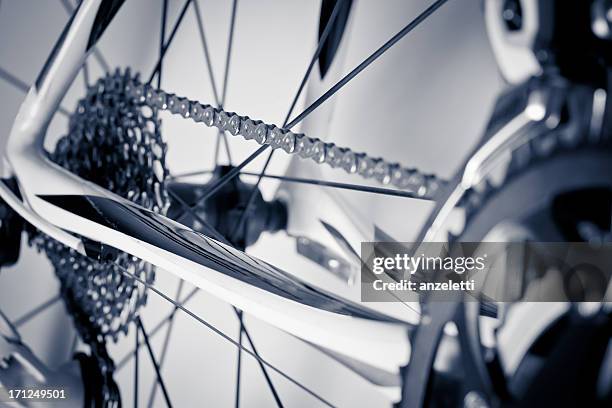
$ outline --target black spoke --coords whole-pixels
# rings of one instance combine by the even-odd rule
[[[22,326],[29,321],[52,306],[61,299],[60,295],[57,295],[44,302],[37,306],[14,321],[14,325],[17,329]]]
[[[310,76],[310,74],[318,59],[335,21],[345,0],[339,0],[336,4],[324,29],[319,39],[318,45],[306,71],[304,75],[283,122],[283,128],[286,126],[298,100]]]
[[[214,98],[217,105],[220,106],[220,99],[218,93],[209,51],[205,34],[203,22],[199,5],[197,0],[194,0],[193,4],[195,11],[196,20],[199,33],[201,40],[206,62]]]
[[[220,102],[218,107],[223,110],[226,100],[230,64],[233,45],[233,41],[237,6],[238,0],[233,0],[228,40],[224,72],[222,92]],[[232,162],[227,135],[221,131],[218,133],[224,137],[217,137],[215,152],[215,163],[218,164],[218,159],[219,145],[222,138],[228,157],[230,166]]]
[[[197,0],[193,2],[197,25],[201,40],[206,62],[214,98],[216,105],[220,108],[223,104],[218,93],[209,51],[205,34],[203,21],[200,8]],[[232,160],[227,136],[222,130],[217,133],[217,140],[215,144],[214,163],[218,165],[219,160],[220,139],[223,139],[226,150],[229,163],[231,164]],[[231,43],[233,39],[233,32],[235,13],[235,8],[236,4],[234,4],[234,8],[232,14],[232,22],[230,25],[230,33],[228,49],[228,55],[226,58],[226,63],[225,72],[228,72],[229,62],[229,50],[231,50]],[[225,94],[226,86],[224,82],[223,93],[224,91],[223,100],[225,99]],[[227,81],[226,75],[223,81]]]
[[[287,124],[287,128],[291,128],[300,122],[319,106],[332,96],[348,83],[362,71],[383,54],[396,43],[415,28],[440,7],[449,0],[438,0],[430,6],[395,35],[367,58],[339,81],[301,113],[289,123]]]
[[[193,208],[199,205],[215,193],[234,177],[239,174],[242,169],[269,147],[269,145],[263,145],[246,159],[236,166],[231,169],[226,175],[222,177],[209,188],[208,191],[203,194],[192,207]],[[183,212],[177,217],[177,222],[187,213]]]
[[[6,315],[0,308],[0,318],[8,327],[11,333],[10,334],[12,337],[21,341],[21,337],[18,331],[17,332],[17,328]]]
[[[422,199],[424,198],[418,196],[411,192],[386,188],[368,186],[355,184],[335,182],[320,180],[301,178],[287,176],[269,175],[266,174],[261,177],[266,178],[275,179],[289,182],[307,184],[333,188],[343,189],[355,191],[372,193],[376,194],[409,198]],[[241,172],[241,175],[254,176],[260,177],[260,174],[253,172]]]
[[[140,343],[139,334],[139,329],[136,323],[135,334],[135,342],[137,347],[135,356],[134,365],[134,408],[138,408],[139,379],[139,351],[138,344]]]
[[[237,348],[238,352],[237,359],[237,369],[236,380],[235,401],[235,408],[239,408],[240,395],[241,369],[242,350],[243,328],[243,320],[242,311],[234,309],[238,315],[239,323],[239,338],[238,343],[239,347]]]
[[[282,128],[285,127],[302,92],[304,87],[308,80],[311,72],[321,52],[337,16],[338,15],[344,0],[340,0],[336,4],[328,21],[321,35],[316,49],[305,72],[283,122]],[[248,216],[248,212],[257,194],[258,188],[276,150],[272,150],[269,154],[256,182],[252,188],[246,205],[230,237],[233,238],[241,229]]]
[[[205,220],[197,214],[194,208],[190,206],[177,194],[170,189],[172,188],[168,188],[167,190],[170,196],[174,199],[179,202],[183,211],[183,215],[188,213],[196,219],[200,223],[205,234],[210,236],[217,240],[228,243],[227,242],[226,238],[221,235],[218,231]]]
[[[1,78],[19,90],[24,93],[28,92],[30,87],[27,83],[18,78],[0,66],[0,78]],[[67,110],[60,106],[57,111],[65,116],[70,116],[70,114]]]
[[[232,11],[230,23],[229,35],[228,42],[225,65],[224,74],[223,86],[221,98],[221,104],[219,108],[223,109],[225,103],[227,90],[229,71],[231,57],[231,53],[233,46],[233,38],[234,34],[235,20],[237,8],[237,0],[233,0]]]
[[[166,53],[170,46],[181,24],[190,4],[192,0],[186,0],[174,26],[167,41],[163,47],[161,54],[147,82],[149,85],[153,79],[159,72],[161,68],[162,62],[164,58]]]
[[[155,336],[163,328],[173,320],[176,313],[179,307],[174,306],[172,312],[167,315],[149,332],[149,337],[151,338]],[[141,341],[134,349],[120,360],[116,365],[116,369],[117,371],[124,367],[131,358],[135,356],[137,350],[145,343]],[[199,288],[196,287],[178,303],[182,306],[184,306],[199,292]]]
[[[147,350],[150,358],[155,370],[158,384],[159,384],[163,394],[167,406],[172,407],[168,393],[165,384],[161,375],[160,369],[156,360],[152,349],[149,340],[147,333],[140,318],[141,317],[137,317],[136,322],[144,338]]]
[[[270,390],[272,393],[278,407],[282,408],[283,406],[277,391],[273,384],[265,366],[259,357],[257,360],[258,363]],[[260,356],[244,323],[243,319],[242,312],[235,307],[233,308],[240,321],[241,329],[241,333],[244,333],[254,354],[258,357]],[[242,349],[242,347],[239,348]]]
[[[167,18],[168,0],[163,0],[161,18],[160,36],[159,53],[159,61],[160,59],[159,69],[157,77],[157,88],[161,88],[161,84],[163,63],[164,46],[165,42],[166,24]]]
[[[162,347],[159,360],[159,364],[160,370],[164,363],[168,348],[171,335],[173,331],[175,321],[174,319],[177,309],[175,306],[168,322],[168,326]],[[157,383],[154,383],[151,390],[148,403],[149,408],[153,406],[153,404],[157,390]],[[175,298],[175,301],[179,301],[182,290],[185,280],[181,279],[178,286],[177,291]],[[151,334],[148,335],[151,337]]]
[[[4,80],[12,85],[16,88],[25,93],[27,93],[29,89],[29,85],[25,82],[10,73],[6,70],[1,67],[0,68],[0,75]]]
[[[262,178],[274,179],[288,182],[305,184],[356,191],[376,194],[409,198],[430,200],[416,195],[412,192],[387,188],[368,186],[356,184],[336,182],[287,176],[264,174]],[[172,180],[202,175],[212,174],[212,170],[202,170],[178,174],[171,177]],[[242,171],[239,175],[248,176],[259,177],[261,173],[256,172]]]
[[[318,400],[325,405],[330,407],[334,407],[330,402],[312,390],[302,384],[272,364],[265,360],[254,352],[240,345],[236,341],[216,327],[180,304],[173,301],[173,299],[140,277],[130,272],[119,264],[115,264],[122,274],[132,278],[157,295],[169,302],[173,304],[179,309],[209,329],[213,332],[232,344],[237,347],[241,347],[244,352],[257,360],[267,367],[275,372]],[[250,337],[247,334],[247,339]]]

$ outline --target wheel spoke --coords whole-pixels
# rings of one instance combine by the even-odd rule
[[[61,295],[57,295],[44,302],[37,306],[14,321],[14,325],[17,329],[22,326],[29,321],[52,306],[61,299]]]
[[[28,93],[30,86],[25,82],[1,67],[0,68],[0,78],[19,90],[24,93]],[[70,116],[70,113],[64,108],[60,106],[58,109],[58,112],[65,116]]]
[[[152,338],[164,328],[168,324],[172,321],[179,307],[174,306],[173,310],[156,325],[149,333],[149,337]],[[135,348],[120,360],[116,365],[116,369],[117,371],[124,367],[131,358],[135,356],[137,350],[145,343],[141,341]],[[186,306],[187,303],[199,292],[199,288],[196,287],[178,303],[182,306]]]
[[[299,123],[324,102],[332,96],[349,82],[368,66],[377,59],[402,38],[416,27],[448,0],[438,0],[401,30],[365,60],[333,86],[324,94],[314,102],[305,110],[283,128],[290,129]],[[205,194],[198,200],[197,205],[216,192],[234,177],[238,174],[241,169],[256,158],[267,149],[268,145],[264,145],[224,176]]]
[[[237,359],[237,369],[236,380],[235,401],[235,408],[239,408],[240,394],[241,367],[242,351],[243,327],[243,320],[242,311],[238,310],[239,309],[234,309],[238,315],[239,323],[239,338],[238,343],[239,347],[237,348],[238,352]]]
[[[205,220],[197,214],[194,208],[190,206],[177,194],[170,189],[172,188],[168,188],[167,190],[170,196],[174,199],[179,202],[183,211],[183,215],[188,213],[189,214],[202,225],[203,231],[208,235],[220,241],[227,243],[226,238],[221,235],[218,231]]]
[[[425,199],[414,194],[414,193],[406,191],[387,188],[368,186],[356,184],[336,182],[315,179],[311,179],[287,176],[265,174],[261,177],[265,178],[279,180],[294,183],[306,184],[332,188],[345,189],[355,191],[384,195],[401,197],[419,199]],[[199,171],[189,172],[175,175],[170,178],[173,180],[177,180],[183,178],[211,174],[212,170],[203,170]],[[244,176],[259,177],[260,173],[254,172],[242,171],[239,175]]]
[[[235,167],[231,168],[226,175],[222,177],[209,188],[208,191],[203,194],[191,208],[195,208],[215,193],[234,177],[239,174],[242,169],[267,149],[270,145],[263,145],[246,159],[239,164]],[[185,215],[185,211],[177,216],[177,222]]]
[[[298,183],[314,185],[333,188],[343,189],[384,195],[420,199],[424,199],[411,192],[386,188],[368,186],[355,184],[335,182],[321,180],[301,178],[287,176],[269,175],[264,173],[263,178],[275,179],[294,183]],[[254,172],[241,172],[241,175],[254,176],[259,177],[259,174]]]
[[[318,59],[335,21],[338,15],[342,5],[347,0],[338,0],[324,29],[320,36],[318,44],[314,54],[310,61],[309,65],[303,77],[286,115],[283,121],[283,128],[286,126],[298,100],[310,76],[312,70],[316,63],[317,59]]]
[[[221,99],[218,107],[222,110],[225,104],[227,92],[229,72],[233,42],[236,15],[238,0],[233,0],[228,40],[224,72],[224,76]],[[227,136],[224,131],[218,133],[223,136],[224,145],[227,153],[229,164],[231,165],[232,161]],[[216,143],[220,145],[221,138],[218,136]],[[217,154],[215,157],[215,164],[218,160]],[[218,145],[215,152],[219,151]]]
[[[238,0],[233,0],[232,10],[229,33],[228,44],[225,64],[223,85],[220,108],[223,109],[225,103],[227,90],[229,70],[231,57],[231,53],[233,46],[233,41],[236,13]]]
[[[138,406],[139,381],[139,348],[137,347],[135,356],[134,365],[134,407],[137,408]],[[140,343],[139,334],[139,328],[137,324],[135,324],[135,341],[137,346]]]
[[[166,28],[167,18],[168,0],[163,0],[160,32],[159,57],[160,62],[159,69],[157,77],[157,87],[161,89],[161,84],[163,63],[163,59],[165,39]]]
[[[175,306],[168,322],[168,326],[165,337],[163,342],[162,349],[159,360],[159,368],[161,369],[163,366],[167,352],[171,335],[173,331],[175,321],[174,319],[177,309]],[[157,390],[157,383],[153,383],[147,406],[150,408],[154,405],[153,404]],[[185,280],[181,279],[178,286],[177,291],[175,298],[175,301],[179,301],[182,290]],[[148,335],[151,337],[151,334]]]
[[[282,408],[283,406],[277,391],[273,384],[265,366],[260,359],[256,359],[258,363],[266,381],[272,393],[278,407]],[[241,333],[244,333],[254,354],[259,357],[260,356],[244,323],[242,313],[237,308],[232,306],[234,310],[240,321]],[[239,350],[242,350],[241,346]]]
[[[149,85],[153,79],[159,72],[161,68],[162,62],[164,58],[166,53],[170,46],[181,24],[190,4],[192,0],[186,0],[174,26],[167,41],[163,47],[161,54],[147,82]]]
[[[208,71],[214,99],[217,105],[220,106],[220,99],[218,93],[209,51],[205,34],[204,29],[203,20],[201,15],[201,11],[197,0],[195,0],[193,3],[195,10],[196,21],[204,53]]]
[[[297,91],[291,103],[282,125],[283,129],[285,127],[301,94],[313,68],[321,52],[337,16],[344,0],[340,0],[336,4],[328,21],[319,39],[317,47],[303,76]],[[271,150],[268,156],[256,182],[252,188],[246,205],[230,237],[233,238],[241,229],[248,215],[248,212],[257,194],[258,188],[276,150]]]
[[[0,324],[7,327],[13,337],[18,340],[21,341],[21,336],[16,327],[1,309],[0,310]]]
[[[440,7],[449,0],[438,0],[430,6],[395,35],[339,81],[295,118],[286,125],[289,130],[305,118],[319,106],[327,100],[347,84],[368,66],[382,55],[407,34],[415,28]]]
[[[150,358],[155,370],[158,384],[159,384],[163,394],[167,406],[172,407],[168,393],[165,384],[161,375],[160,369],[157,361],[155,357],[149,341],[148,335],[139,316],[137,317],[136,322],[144,338],[147,350]],[[137,407],[137,405],[134,406]]]
[[[223,104],[218,93],[210,55],[204,30],[204,26],[200,8],[197,0],[193,2],[197,25],[201,40],[206,62],[214,98],[216,105],[220,108]],[[215,145],[214,161],[217,166],[219,161],[220,139],[222,138],[225,146],[229,163],[231,164],[232,160],[228,142],[227,136],[224,132],[220,131],[217,134],[217,139]],[[235,13],[235,8],[232,13],[232,21],[230,25],[230,33],[228,51],[228,55],[226,58],[226,66],[225,71],[227,72],[229,65],[229,52],[233,38],[233,32]],[[228,80],[224,75],[224,81]],[[226,88],[224,82],[224,93]],[[225,94],[224,94],[223,99],[225,99]]]
[[[148,289],[168,302],[172,303],[179,309],[230,343],[237,347],[242,348],[243,352],[249,355],[257,360],[267,367],[275,372],[318,400],[325,405],[330,407],[334,407],[331,403],[321,396],[287,374],[252,351],[238,344],[238,342],[195,313],[178,303],[142,278],[130,272],[119,264],[114,264],[122,274],[131,278],[140,283]]]

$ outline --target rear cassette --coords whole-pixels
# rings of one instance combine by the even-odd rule
[[[116,70],[114,74],[108,74],[89,87],[86,97],[80,100],[70,120],[68,133],[59,140],[50,159],[71,172],[152,211],[164,214],[170,204],[165,186],[168,173],[165,165],[166,145],[161,138],[160,125],[156,110],[138,105],[126,94],[132,81],[137,80],[128,69],[123,72]],[[121,332],[127,333],[129,323],[135,319],[138,309],[146,303],[146,289],[138,286],[137,281],[125,275],[121,270],[125,270],[149,283],[154,281],[155,267],[125,253],[117,253],[113,262],[93,260],[41,234],[37,234],[32,240],[39,249],[44,251],[51,262],[60,281],[62,294],[69,308],[78,308],[81,315],[88,315],[89,322],[98,335],[116,340]],[[83,329],[77,320],[77,329],[82,333]]]

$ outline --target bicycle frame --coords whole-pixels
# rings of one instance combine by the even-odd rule
[[[124,251],[168,271],[213,295],[268,323],[317,346],[399,377],[399,368],[407,364],[410,352],[407,324],[310,287],[289,274],[253,257],[134,204],[70,173],[49,160],[43,148],[43,141],[48,123],[91,49],[122,2],[110,0],[85,0],[79,6],[63,32],[38,78],[20,108],[9,137],[5,158],[8,165],[3,174],[17,178],[22,200],[12,193],[4,183],[0,183],[0,196],[34,226],[59,241],[83,254],[96,256],[95,247],[80,237]],[[248,283],[254,276],[259,284]]]

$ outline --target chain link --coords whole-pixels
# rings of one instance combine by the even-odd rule
[[[301,134],[297,134],[270,124],[192,100],[169,93],[134,79],[128,86],[126,93],[137,103],[168,112],[229,133],[234,136],[240,136],[247,140],[254,140],[261,145],[268,145],[275,149],[280,149],[289,154],[295,154],[304,159],[310,159],[319,164],[325,163],[333,168],[340,168],[351,174],[358,174],[364,178],[376,180],[385,185],[392,185],[400,189],[411,192],[418,198],[433,199],[445,182],[434,175],[423,173],[413,168],[409,168],[361,153],[356,153],[349,148],[337,146],[333,143],[327,142]]]

